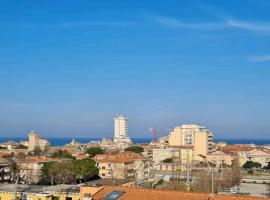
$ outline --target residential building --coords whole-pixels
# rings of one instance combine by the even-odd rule
[[[143,156],[139,154],[131,152],[122,152],[124,153],[112,154],[107,154],[97,155],[95,156],[96,166],[98,167],[99,171],[99,176],[102,178],[129,179],[136,180],[144,179],[147,178],[149,171],[149,160],[147,159]]]
[[[168,158],[179,158],[180,156],[179,157],[180,152],[178,148],[161,148],[157,149],[153,149],[153,159],[154,163],[157,163],[162,161]]]
[[[17,186],[17,194],[15,195],[14,191],[15,185],[13,184],[0,184],[0,200],[14,200],[16,195],[17,199],[24,200],[80,200],[80,188],[76,186],[72,185],[61,185],[61,189],[60,189],[58,185],[54,186],[44,186],[34,185],[36,186],[30,185],[23,185],[21,184]],[[61,190],[62,191],[60,193],[59,190]]]
[[[168,146],[169,144],[169,136],[162,136],[164,137],[160,137],[159,140],[159,144],[162,146]]]
[[[267,166],[270,161],[270,153],[265,151],[262,149],[261,149],[258,148],[247,151],[240,151],[237,153],[239,157],[239,162],[241,166],[247,162],[247,161],[251,161],[260,163],[263,166],[261,167]]]
[[[218,150],[217,150],[213,152],[212,152],[207,155],[207,161],[212,163],[213,164],[218,168],[226,166],[231,166],[234,158],[235,157],[231,155],[233,154],[228,154],[222,151]]]
[[[118,114],[114,119],[114,142],[118,144],[121,143],[130,143],[131,141],[128,135],[128,119],[121,114]]]
[[[43,156],[38,156],[34,157],[26,157],[25,159],[21,160],[17,160],[16,162],[18,166],[19,170],[20,179],[21,183],[33,184],[37,184],[40,180],[42,173],[42,171],[41,171],[44,164],[45,163],[55,161],[55,159],[50,158]]]
[[[209,130],[202,126],[193,124],[187,124],[189,125],[184,125],[177,127],[175,127],[173,131],[169,134],[169,145],[174,147],[181,146],[192,146],[193,148],[193,159],[196,160],[201,160],[201,155],[205,156],[210,152],[213,150],[213,135]]]

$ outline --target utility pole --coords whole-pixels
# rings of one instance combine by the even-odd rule
[[[186,166],[187,170],[186,168],[187,172],[187,179],[188,193],[190,190],[190,165],[189,152],[187,148],[186,153],[186,162],[187,160]]]
[[[223,147],[221,144],[221,181],[223,181],[223,172],[224,160]]]
[[[211,188],[211,191],[213,195],[214,193],[214,168],[215,167],[211,166],[211,170],[212,176],[211,181],[212,179],[211,184],[212,182],[211,186],[212,184]]]

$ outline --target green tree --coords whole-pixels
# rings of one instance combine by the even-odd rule
[[[99,147],[91,147],[87,149],[86,152],[92,157],[93,157],[98,154],[103,154],[104,152],[104,150]]]
[[[172,163],[173,159],[171,158],[167,158],[162,161],[165,163]]]
[[[270,162],[268,162],[268,165],[263,168],[265,169],[270,169]]]
[[[59,149],[59,150],[53,153],[52,156],[54,158],[66,158],[73,159],[74,161],[75,157],[73,156],[65,150],[63,150]]]
[[[73,163],[73,167],[75,178],[75,184],[77,180],[79,180],[81,184],[82,179],[83,180],[85,181],[87,179],[98,175],[98,169],[95,165],[95,161],[93,160],[87,159],[83,159],[85,160],[74,160]]]
[[[144,152],[144,151],[143,147],[139,146],[131,146],[133,147],[129,147],[124,150],[127,151],[131,151],[129,152],[139,153],[139,154],[143,152]]]
[[[15,149],[28,149],[28,147],[24,145],[20,144],[18,146],[17,145]]]
[[[53,174],[51,173],[53,166],[55,162],[48,162],[44,163],[41,170],[42,172],[42,174],[39,184],[43,185],[47,185],[49,184],[53,185],[55,181],[54,178],[56,176],[52,176]]]
[[[95,165],[95,161],[88,159],[84,159],[86,160],[65,160],[60,162],[56,161],[44,163],[43,167],[42,168],[42,176],[40,181],[39,184],[45,185],[52,184],[50,185],[58,184],[69,183],[74,182],[75,184],[78,179],[81,182],[98,175],[98,169]]]
[[[257,168],[257,169],[262,167],[261,163],[250,161],[246,161],[246,163],[242,165],[242,168],[246,169],[250,169]]]

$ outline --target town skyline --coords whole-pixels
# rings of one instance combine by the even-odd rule
[[[191,2],[175,1],[139,1],[128,3],[122,0],[117,3],[102,1],[94,2],[84,1],[67,1],[63,3],[51,1],[29,1],[25,2],[5,1],[0,2],[0,135],[7,137],[11,135],[16,137],[23,136],[33,129],[47,136],[71,137],[75,134],[80,137],[109,137],[113,132],[112,118],[121,111],[130,119],[130,137],[152,136],[147,130],[154,126],[168,128],[187,123],[202,124],[212,130],[220,138],[269,138],[270,122],[270,78],[270,48],[270,18],[268,1],[242,0],[236,2],[232,0],[219,2],[195,0]]]

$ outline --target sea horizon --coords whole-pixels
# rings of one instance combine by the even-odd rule
[[[228,144],[246,144],[265,145],[270,144],[270,137],[269,139],[263,138],[214,138],[214,143],[220,142],[224,142]],[[74,139],[78,142],[83,143],[87,143],[95,141],[99,141],[103,139],[104,138],[98,137],[46,137],[46,138],[50,143],[53,146],[62,146],[69,143]],[[29,139],[26,137],[0,137],[0,143],[6,142],[9,141],[16,141],[14,142],[25,141]],[[140,137],[136,138],[131,138],[134,144],[138,144],[149,143],[152,141],[152,138],[147,138]],[[112,140],[112,137],[104,137],[107,138],[111,138]]]

